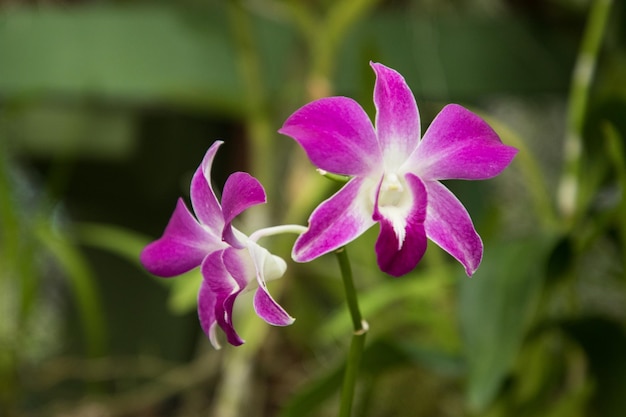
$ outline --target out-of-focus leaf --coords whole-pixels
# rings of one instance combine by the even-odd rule
[[[360,374],[373,377],[399,367],[414,366],[418,364],[423,364],[448,373],[458,373],[462,367],[459,359],[435,352],[422,350],[413,346],[401,345],[389,340],[377,339],[366,345],[360,368]],[[320,375],[294,394],[280,412],[279,417],[301,417],[312,414],[317,409],[325,403],[329,398],[338,393],[342,382],[344,366],[343,361],[341,364],[328,370]]]
[[[168,302],[168,306],[172,312],[179,314],[183,314],[191,311],[197,307],[197,295],[203,278],[198,267],[182,275],[178,276],[168,281],[171,282],[171,292]]]
[[[182,6],[149,4],[130,6],[103,5],[71,8],[13,8],[4,10],[0,18],[0,96],[11,97],[45,93],[83,95],[143,102],[161,102],[209,107],[221,113],[242,114],[245,94],[236,69],[237,45],[232,44],[230,27],[221,7],[216,2],[192,17]],[[457,18],[443,15],[431,20],[396,11],[372,14],[345,39],[337,61],[336,90],[343,92],[358,92],[365,76],[373,80],[372,72],[364,71],[367,59],[379,60],[399,70],[408,80],[416,95],[431,97],[471,97],[492,92],[566,91],[575,45],[547,27],[538,32],[523,21],[512,18],[503,19]],[[290,81],[289,70],[301,66],[298,62],[301,58],[292,28],[272,20],[254,16],[255,47],[261,58],[264,80],[269,91],[277,91]]]
[[[482,17],[442,15],[432,18],[419,15],[417,9],[412,17],[410,13],[375,13],[358,27],[345,45],[340,58],[339,88],[349,86],[355,91],[361,80],[354,74],[363,74],[356,65],[362,65],[362,51],[369,50],[372,60],[379,60],[396,69],[405,76],[416,96],[439,98],[460,97],[472,98],[489,93],[547,91],[566,91],[575,54],[577,39],[567,39],[547,27],[538,30],[522,20],[513,17],[490,19]]]
[[[311,380],[303,387],[292,395],[287,402],[278,415],[280,417],[302,417],[310,415],[320,408],[329,398],[338,393],[342,381],[343,373],[343,366],[335,367],[319,376]]]
[[[83,328],[87,352],[92,356],[100,356],[105,352],[106,330],[103,309],[95,281],[95,277],[88,263],[74,243],[52,229],[50,224],[42,219],[36,226],[35,233],[42,246],[51,253],[66,275],[70,286],[73,291],[81,324]]]
[[[626,331],[624,331],[623,324],[601,317],[588,317],[580,320],[562,323],[565,331],[579,343],[585,351],[589,361],[591,373],[595,382],[595,390],[590,403],[595,415],[603,417],[617,417],[622,416],[626,407],[626,397],[623,390],[626,385],[626,362],[623,357],[626,350]]]
[[[439,298],[452,283],[451,276],[451,268],[439,269],[431,268],[414,275],[410,275],[399,279],[388,279],[375,286],[372,290],[360,294],[359,303],[364,318],[373,317],[389,307],[407,300],[413,304],[424,303],[428,306],[432,306],[431,302]],[[317,339],[322,341],[329,342],[340,338],[351,333],[351,322],[346,308],[343,304],[337,310],[317,331],[318,335]],[[418,320],[422,319],[430,323],[432,317],[426,310],[423,316],[414,318]]]
[[[149,243],[150,239],[144,236],[126,229],[109,225],[93,224],[83,224],[78,227],[78,234],[82,243],[116,254],[143,269],[139,262],[139,257],[143,248]],[[171,291],[168,304],[171,311],[177,314],[184,314],[196,308],[197,302],[197,295],[202,278],[199,268],[193,270],[172,279],[154,278],[159,284],[169,286]]]
[[[571,272],[573,259],[574,248],[571,236],[566,235],[557,240],[554,246],[551,250],[547,260],[546,269],[548,283],[555,284],[559,282]]]
[[[18,152],[26,152],[34,155],[48,157],[61,156],[65,157],[80,156],[87,156],[91,158],[122,158],[134,150],[136,137],[134,116],[130,111],[116,107],[91,106],[87,103],[43,103],[32,106],[25,106],[5,116],[0,124],[0,137],[8,138]]]
[[[461,281],[460,292],[460,321],[468,367],[467,388],[466,394],[469,407],[476,411],[482,411],[488,406],[496,394],[503,379],[511,369],[539,295],[544,276],[543,268],[550,239],[538,237],[506,243],[487,245],[485,251],[486,255],[480,268],[471,279]]]
[[[133,231],[120,227],[111,225],[91,223],[83,223],[78,225],[77,230],[80,242],[104,250],[109,251],[127,260],[131,263],[140,266],[139,259],[140,254],[144,247],[150,242],[150,238]]]
[[[622,264],[623,268],[622,275],[626,279],[626,157],[624,147],[623,138],[620,134],[615,126],[609,122],[605,122],[602,127],[605,136],[607,155],[613,166],[617,179],[619,190],[620,200],[615,210],[615,221],[617,224],[617,228],[621,242]]]
[[[1,17],[0,32],[0,96],[20,96],[25,94],[54,93],[93,96],[143,102],[158,101],[187,104],[196,102],[222,109],[236,109],[242,94],[235,69],[233,53],[228,41],[228,31],[218,9],[212,14],[207,14],[202,24],[173,7],[148,4],[134,7],[104,6],[65,8],[7,8]]]

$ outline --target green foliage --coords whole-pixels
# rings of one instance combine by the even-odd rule
[[[374,231],[349,246],[361,310],[370,327],[359,374],[354,416],[619,417],[624,409],[626,325],[626,93],[625,6],[620,2],[396,1],[185,1],[179,2],[74,2],[0,5],[0,415],[84,415],[101,411],[104,415],[330,416],[336,413],[351,328],[335,260],[323,258],[306,265],[289,264],[286,278],[268,285],[297,319],[293,327],[273,328],[254,318],[247,298],[234,315],[247,344],[210,352],[194,313],[201,276],[197,270],[171,280],[150,277],[137,261],[142,247],[161,234],[178,196],[187,199],[189,178],[210,142],[225,139],[223,158],[214,164],[218,190],[229,173],[242,169],[262,178],[268,192],[270,210],[259,208],[245,223],[305,222],[313,206],[331,193],[335,185],[317,174],[291,142],[275,133],[287,114],[312,98],[342,93],[370,107],[373,79],[367,61],[381,61],[404,74],[420,105],[424,128],[446,101],[458,101],[481,113],[507,143],[521,150],[506,175],[477,186],[461,182],[451,184],[467,205],[486,246],[483,263],[474,277],[467,278],[449,256],[432,246],[415,272],[397,280],[379,273],[373,258]],[[272,251],[288,259],[292,240],[275,240]]]
[[[469,408],[476,412],[481,412],[493,401],[506,377],[510,372],[521,348],[524,337],[527,333],[532,316],[536,309],[544,279],[543,267],[546,250],[550,243],[549,239],[539,237],[488,245],[485,249],[489,255],[483,262],[480,269],[471,280],[463,280],[460,288],[459,307],[460,321],[468,367],[467,384],[467,399]]]

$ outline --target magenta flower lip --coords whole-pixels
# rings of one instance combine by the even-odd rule
[[[482,260],[483,244],[464,205],[439,181],[449,179],[481,180],[497,176],[509,165],[518,150],[503,144],[493,129],[477,115],[457,104],[446,105],[435,118],[422,137],[418,108],[412,93],[402,76],[394,70],[378,63],[370,63],[376,75],[374,98],[376,110],[375,127],[358,103],[348,97],[332,97],[320,99],[303,106],[288,118],[279,132],[295,139],[302,147],[313,164],[324,171],[352,177],[344,187],[317,207],[309,217],[309,229],[296,240],[292,255],[296,261],[307,262],[349,243],[378,222],[381,229],[375,247],[378,264],[382,271],[394,276],[401,276],[413,270],[424,254],[429,238],[460,262],[469,276],[475,272]]]
[[[300,226],[282,226],[260,230],[254,233],[255,238],[248,237],[232,226],[234,218],[250,207],[266,202],[265,192],[258,180],[246,173],[240,172],[233,173],[225,183],[220,204],[211,186],[211,168],[216,152],[223,142],[217,141],[210,147],[191,181],[191,201],[195,217],[180,198],[162,237],[146,246],[140,256],[141,262],[149,272],[162,277],[173,277],[200,266],[203,279],[198,296],[198,312],[201,325],[214,347],[220,347],[216,334],[217,325],[223,330],[229,343],[233,345],[240,345],[244,342],[234,329],[232,313],[235,301],[242,292],[256,288],[254,307],[257,314],[269,324],[283,326],[291,324],[294,320],[269,294],[265,281],[278,278],[284,274],[286,267],[284,260],[274,255],[256,243],[257,237],[284,232],[301,232],[305,229]]]

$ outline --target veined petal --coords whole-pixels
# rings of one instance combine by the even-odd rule
[[[371,122],[362,107],[354,100],[344,97],[329,97],[312,102],[304,106],[291,115],[278,132],[291,137],[300,144],[313,164],[320,168],[333,173],[345,175],[365,175],[381,165],[381,155],[375,132]]]
[[[275,279],[284,274],[286,267],[285,262],[280,258],[273,256],[265,249],[251,241],[248,246],[256,271],[257,282],[259,286],[254,297],[254,307],[257,315],[271,325],[280,326],[286,326],[292,324],[295,319],[288,314],[270,295],[266,285],[266,272],[276,276],[268,276],[267,279]]]
[[[322,203],[314,210],[309,219],[309,228],[306,232],[299,236],[294,245],[292,256],[297,262],[308,262],[322,255],[337,249],[355,239],[374,224],[371,215],[372,211],[367,188],[364,183],[369,179],[359,178],[353,178],[344,187],[331,197]]]
[[[231,273],[228,267],[239,270],[240,265],[234,266],[233,260],[235,264],[239,263],[239,259],[237,258],[236,249],[230,248],[221,251],[215,252],[209,255],[202,264],[203,285],[207,286],[213,295],[215,301],[214,306],[214,313],[216,322],[222,329],[225,333],[229,343],[235,346],[243,344],[244,342],[235,331],[232,320],[232,313],[235,300],[238,295],[244,290],[245,286],[238,282]]]
[[[282,259],[269,253],[267,249],[263,248],[255,243],[251,243],[248,247],[256,269],[256,276],[259,287],[254,295],[254,309],[259,316],[268,323],[275,326],[288,326],[296,320],[288,314],[272,297],[267,289],[265,273],[273,274],[266,279],[276,279],[283,275],[287,266]]]
[[[394,70],[378,63],[370,63],[377,76],[374,91],[374,102],[377,110],[376,117],[376,130],[385,163],[386,169],[395,169],[404,163],[417,146],[420,138],[420,120],[416,101],[410,89],[401,75]]]
[[[380,233],[375,246],[378,265],[382,271],[397,277],[405,274],[414,269],[425,253],[427,242],[424,224],[427,208],[427,193],[424,185],[418,177],[409,173],[405,177],[409,190],[404,190],[406,202],[397,205],[385,206],[380,205],[380,186],[379,188],[373,218],[380,223]]]
[[[238,248],[242,248],[246,245],[234,236],[231,224],[234,218],[248,208],[258,204],[265,203],[266,197],[263,187],[258,180],[247,173],[241,172],[236,172],[229,176],[224,186],[222,197],[222,206],[223,218],[225,223],[222,233],[222,238],[232,246]]]
[[[284,326],[291,325],[295,320],[272,298],[267,289],[268,287],[260,286],[257,290],[254,296],[254,306],[256,314],[269,324],[276,326]]]
[[[473,225],[472,221],[467,211],[460,201],[441,183],[434,181],[425,182],[428,195],[428,207],[426,217],[425,226],[427,237],[434,242],[464,265],[467,275],[471,276],[476,270],[481,262],[483,251],[483,244]]]
[[[219,237],[214,236],[208,229],[199,224],[187,208],[183,200],[179,198],[174,212],[171,217],[162,237],[146,246],[140,256],[140,261],[150,273],[163,277],[172,277],[181,274],[199,266],[206,255],[210,252],[225,246]]]
[[[191,181],[190,194],[193,210],[201,223],[209,227],[217,235],[221,234],[224,222],[220,206],[211,185],[211,168],[216,153],[218,149],[224,142],[216,140],[206,153],[201,164],[196,171]]]
[[[239,249],[230,247],[224,251],[223,260],[225,267],[228,273],[240,288],[244,289],[252,282],[255,280],[256,276],[255,266],[251,257],[247,249]]]
[[[459,105],[451,104],[443,108],[426,131],[422,140],[406,165],[407,170],[414,172],[426,181],[430,180],[451,179],[463,179],[474,180],[491,178],[501,173],[510,163],[518,150],[503,144],[498,136],[488,124],[478,116]]]
[[[216,328],[217,322],[215,314],[215,309],[216,301],[215,296],[208,284],[203,280],[200,287],[198,295],[198,315],[201,326],[204,332],[208,337],[211,343],[215,349],[220,349],[221,346],[216,336]]]

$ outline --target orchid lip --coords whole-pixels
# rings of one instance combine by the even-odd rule
[[[396,207],[400,206],[406,202],[407,193],[404,191],[407,189],[396,173],[384,174],[380,188],[378,198],[378,206],[388,207],[391,206]]]

